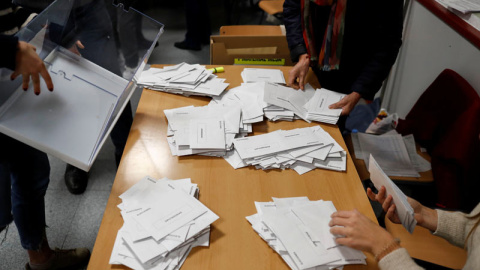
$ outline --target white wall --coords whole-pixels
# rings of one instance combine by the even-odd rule
[[[391,76],[387,83],[386,90],[382,105],[390,112],[397,112],[401,118],[405,117],[421,94],[445,68],[449,68],[457,72],[469,82],[480,95],[480,50],[452,29],[418,2],[412,1],[407,17],[402,47],[396,64],[392,70]],[[456,94],[452,89],[452,95]]]

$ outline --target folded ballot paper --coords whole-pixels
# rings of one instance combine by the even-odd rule
[[[267,82],[279,84],[286,84],[285,79],[281,70],[275,69],[252,68],[244,68],[244,69],[241,73],[242,78],[245,83],[263,82]]]
[[[414,210],[408,202],[406,196],[395,184],[383,171],[375,160],[372,154],[369,157],[369,166],[370,178],[373,183],[378,190],[383,186],[385,186],[387,195],[392,195],[393,201],[396,207],[396,211],[401,221],[403,226],[412,234],[417,222],[414,217]]]
[[[167,66],[163,68],[153,68],[143,71],[138,81],[138,84],[148,89],[188,96],[192,95],[205,96],[218,96],[227,88],[229,84],[225,83],[225,79],[221,79],[208,70],[203,66],[197,64],[195,65],[184,63],[172,66]]]
[[[166,269],[180,269],[191,249],[197,246],[209,246],[210,225],[219,217],[197,200],[199,191],[197,185],[192,183],[190,179],[171,180],[166,178],[156,180],[147,176],[119,196],[123,201],[118,207],[124,220],[124,225],[118,232],[110,259],[110,264],[122,264],[133,269],[153,269],[157,270]]]
[[[354,264],[366,264],[365,255],[361,252],[345,246],[338,245],[335,241],[335,236],[330,233],[330,227],[328,224],[332,213],[336,212],[336,208],[331,201],[311,201],[306,197],[294,197],[292,198],[272,198],[274,202],[255,202],[257,213],[246,218],[251,224],[253,228],[268,245],[279,254],[291,269],[299,270],[308,269],[326,269],[341,268],[345,265]]]

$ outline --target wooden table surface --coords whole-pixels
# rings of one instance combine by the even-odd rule
[[[190,105],[201,106],[208,104],[210,98],[196,97],[188,97],[148,90],[143,90],[124,153],[110,195],[89,264],[88,269],[92,270],[105,269],[129,269],[120,265],[109,265],[109,260],[117,232],[124,223],[117,206],[122,200],[117,197],[146,175],[158,178],[167,177],[171,179],[191,178],[193,183],[197,183],[200,190],[199,200],[220,217],[211,227],[210,247],[197,247],[192,250],[181,269],[223,269],[290,269],[283,261],[253,229],[244,217],[257,213],[253,201],[271,201],[273,197],[284,197],[307,196],[311,200],[331,200],[338,210],[351,210],[355,208],[377,222],[349,153],[347,159],[347,172],[340,172],[317,169],[300,176],[294,170],[270,170],[264,171],[249,167],[235,170],[222,158],[195,156],[173,157],[166,141],[167,123],[163,110]],[[292,122],[263,122],[252,125],[255,135],[282,129],[291,129],[315,125],[299,120]],[[239,74],[245,66],[225,66],[225,72],[217,75],[227,79],[231,89],[243,82]],[[346,146],[337,127],[333,125],[320,124],[322,128],[329,132],[346,151]],[[367,254],[367,265],[352,265],[344,269],[379,269],[371,255]],[[315,87],[320,86],[314,75],[309,74],[308,80]],[[283,70],[286,79],[290,67],[271,67]]]

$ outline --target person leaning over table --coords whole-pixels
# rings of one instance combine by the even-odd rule
[[[28,251],[29,261],[26,265],[25,269],[63,269],[88,262],[90,254],[89,250],[85,248],[80,248],[68,250],[50,249],[45,231],[46,224],[45,217],[45,205],[44,198],[49,182],[50,168],[48,158],[46,154],[3,134],[0,133],[0,232],[6,231],[0,243],[5,240],[9,224],[14,220],[20,236],[22,247]],[[31,78],[33,83],[34,93],[38,96],[41,92],[40,83],[40,75],[44,80],[48,89],[53,92],[54,86],[43,62],[35,52],[35,47],[12,36],[0,35],[0,66],[13,70],[11,77],[12,81],[21,74],[23,78],[22,87],[26,92]]]
[[[342,100],[330,106],[331,109],[342,108],[342,115],[348,115],[360,99],[372,100],[387,76],[396,58],[402,42],[403,16],[403,0],[285,0],[283,12],[287,40],[292,60],[296,64],[289,73],[288,84],[297,89],[304,89],[305,79],[310,66],[317,76],[322,87],[334,91],[347,94]]]
[[[336,243],[374,254],[375,258],[378,262],[380,269],[385,270],[394,270],[399,269],[406,270],[423,268],[417,265],[407,252],[390,233],[378,225],[356,210],[351,211],[339,211],[333,214],[330,223],[332,234],[341,236],[336,239]],[[441,210],[435,210],[424,206],[414,199],[407,197],[408,201],[414,210],[414,216],[418,225],[428,229],[436,235],[446,239],[451,243],[462,248],[466,247],[468,254],[467,260],[463,269],[480,269],[480,230],[478,229],[480,221],[480,202],[470,214],[466,214],[458,212],[449,212]],[[395,206],[391,195],[385,197],[386,192],[384,187],[382,186],[377,195],[368,187],[367,194],[372,201],[377,201],[381,203],[387,217],[393,222],[398,224],[401,223],[399,218],[395,211]]]

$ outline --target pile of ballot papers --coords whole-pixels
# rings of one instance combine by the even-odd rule
[[[395,210],[403,226],[412,234],[417,223],[414,217],[414,211],[411,205],[409,204],[406,196],[389,177],[385,174],[376,161],[374,157],[371,154],[369,157],[369,168],[368,166],[371,181],[373,182],[378,191],[383,185],[386,189],[386,196],[391,195],[393,199],[393,202],[396,206]]]
[[[476,12],[480,12],[480,1],[476,0],[437,0],[437,3],[438,2],[450,9],[466,14]]]
[[[250,165],[254,166],[258,169],[282,169],[291,168],[301,175],[316,168],[320,168],[341,171],[346,171],[346,151],[326,132],[319,126],[303,128],[289,130],[279,130],[265,134],[234,139],[234,151],[229,152],[224,158],[236,169]]]
[[[332,91],[323,88],[315,91],[315,93],[311,99],[303,106],[307,111],[307,120],[309,120],[326,123],[332,124],[336,124],[340,116],[342,109],[328,109],[329,105],[333,104],[338,102],[346,96],[343,94]]]
[[[291,168],[301,175],[316,168],[321,168],[340,171],[346,171],[346,151],[326,132],[319,126],[290,130],[279,130],[261,135],[247,137],[248,133],[252,133],[252,123],[263,121],[261,109],[264,105],[249,98],[256,94],[237,91],[233,88],[221,99],[212,101],[208,106],[198,107],[191,106],[164,110],[168,123],[167,141],[173,156],[200,155],[223,157],[235,169],[251,165],[259,169],[282,169]],[[254,90],[258,85],[249,85],[242,88]]]
[[[121,264],[134,269],[153,269],[158,270],[169,269],[179,269],[182,265],[192,248],[198,246],[209,246],[210,225],[219,217],[195,198],[199,196],[197,184],[192,184],[190,179],[171,180],[166,178],[156,180],[147,176],[119,196],[123,202],[118,206],[121,210],[121,214],[124,220],[124,225],[118,232],[110,260],[110,264]]]
[[[143,86],[144,88],[188,96],[192,95],[205,96],[218,96],[227,88],[229,84],[225,83],[225,79],[221,79],[208,70],[203,66],[197,64],[193,65],[182,63],[174,66],[167,66],[163,68],[153,68],[143,71],[138,81],[138,85]]]
[[[274,202],[255,202],[257,213],[246,218],[251,224],[253,228],[268,245],[279,254],[291,269],[328,269],[341,268],[345,265],[354,264],[366,264],[365,255],[361,252],[345,246],[338,245],[335,240],[335,236],[330,233],[330,227],[328,224],[331,219],[330,215],[337,211],[335,207],[331,201],[311,201],[306,197],[296,197],[292,198],[272,198]]]
[[[224,156],[228,150],[233,149],[233,139],[239,136],[243,136],[252,130],[251,124],[242,124],[241,117],[241,108],[237,106],[212,105],[200,107],[190,106],[167,110],[164,110],[168,123],[167,139],[173,156],[181,156],[197,154],[212,156]]]
[[[431,164],[417,153],[414,138],[412,134],[403,137],[394,130],[381,135],[376,135],[361,133],[352,133],[351,135],[354,148],[355,156],[358,159],[363,159],[368,169],[370,154],[374,156],[377,162],[384,172],[389,176],[412,177],[420,177],[419,172],[427,171],[431,169]]]
[[[281,116],[285,115],[285,112],[290,112],[292,117],[294,115],[308,122],[314,121],[332,124],[336,124],[342,111],[341,109],[329,109],[328,106],[341,100],[345,95],[328,90],[323,88],[315,90],[311,86],[307,84],[304,90],[296,90],[292,88],[270,83],[266,83],[264,89],[264,101],[270,105],[274,105],[273,109],[269,108],[264,109],[266,117],[273,121],[277,119],[277,113]],[[286,110],[284,111],[278,111],[279,108]],[[280,118],[281,121],[286,119]]]

